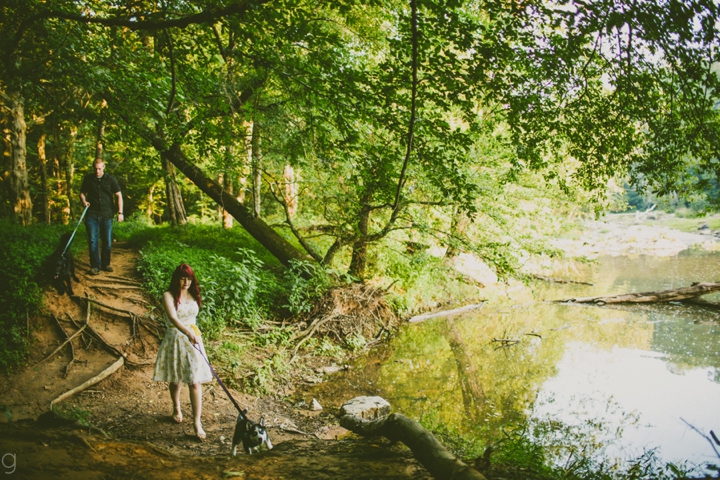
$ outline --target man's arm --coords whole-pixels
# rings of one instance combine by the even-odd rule
[[[121,191],[117,191],[119,192],[116,192],[118,207],[118,222],[120,222],[124,221],[124,219],[123,200]]]
[[[87,202],[85,194],[88,190],[87,189],[86,182],[86,178],[83,178],[83,182],[82,182],[80,191],[80,195],[81,202],[84,207],[88,207],[91,203]]]

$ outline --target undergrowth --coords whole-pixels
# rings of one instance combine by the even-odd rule
[[[49,276],[45,274],[47,259],[58,246],[60,237],[63,233],[72,232],[74,226],[54,225],[50,226],[38,224],[29,226],[21,226],[7,219],[0,219],[0,276],[3,280],[0,284],[0,357],[0,372],[12,370],[22,364],[27,354],[30,335],[28,328],[31,318],[38,313],[42,306],[44,288],[50,288]],[[80,226],[69,250],[77,255],[86,243],[84,226]]]

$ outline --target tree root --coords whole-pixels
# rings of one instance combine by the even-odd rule
[[[78,386],[60,395],[50,402],[50,409],[54,405],[71,396],[101,381],[119,369],[125,362],[125,358],[121,356],[110,366],[95,376]]]
[[[74,347],[71,341],[78,335],[82,334],[82,332],[88,325],[87,323],[78,330],[73,335],[69,336],[60,325],[58,320],[53,314],[53,317],[57,323],[61,330],[66,336],[66,340],[58,347],[52,352],[40,361],[33,365],[33,368],[43,363],[53,356],[63,348],[66,344],[70,343],[72,351],[72,358],[71,363],[75,360],[75,356]],[[69,368],[70,364],[67,365],[65,376]]]

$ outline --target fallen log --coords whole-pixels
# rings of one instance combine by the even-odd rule
[[[481,302],[483,303],[469,305],[455,309],[436,312],[414,316],[407,320],[409,324],[410,323],[419,323],[432,318],[441,317],[446,317],[455,315],[482,308],[486,302]]]
[[[436,479],[471,480],[487,480],[482,474],[456,457],[443,446],[432,433],[428,431],[416,421],[398,413],[394,413],[374,420],[363,420],[364,413],[349,411],[343,406],[340,423],[342,427],[362,436],[383,436],[392,441],[399,441],[408,446],[416,458],[429,472]]]
[[[664,303],[674,301],[681,301],[695,298],[707,294],[720,291],[720,282],[712,282],[704,283],[698,282],[686,287],[675,289],[604,296],[574,298],[554,301],[557,303],[592,303],[600,305],[608,304],[631,303]]]

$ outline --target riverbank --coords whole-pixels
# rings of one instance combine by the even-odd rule
[[[554,240],[553,245],[571,257],[583,257],[594,259],[601,255],[639,255],[672,256],[689,248],[700,248],[711,251],[720,249],[720,240],[709,226],[712,220],[720,218],[716,216],[699,219],[680,219],[674,215],[657,211],[651,219],[631,214],[605,214],[601,219],[584,221],[580,230],[568,236]],[[683,231],[674,227],[681,223],[686,227],[696,224],[694,231]]]
[[[128,321],[110,316],[97,321],[94,310],[91,324],[114,345],[126,351],[132,362],[103,381],[59,403],[55,409],[71,421],[38,419],[51,400],[81,382],[77,375],[88,373],[104,359],[93,357],[101,348],[89,338],[81,339],[85,347],[74,353],[67,347],[39,368],[30,368],[2,381],[9,386],[0,400],[7,421],[12,421],[0,436],[0,448],[18,453],[17,462],[27,478],[80,478],[70,468],[78,465],[84,478],[123,478],[136,471],[158,472],[164,468],[178,468],[197,478],[240,475],[249,478],[293,478],[301,470],[306,478],[428,478],[427,473],[403,446],[364,441],[338,426],[336,406],[328,404],[313,408],[312,396],[304,394],[295,386],[325,383],[343,364],[334,365],[332,357],[318,358],[326,363],[316,365],[311,375],[294,375],[291,382],[283,381],[281,394],[252,396],[238,386],[230,391],[254,420],[264,417],[276,449],[261,456],[228,457],[236,416],[235,408],[216,385],[206,385],[204,423],[209,439],[198,443],[188,422],[179,425],[170,421],[170,404],[166,387],[152,381],[152,363],[159,340],[141,328],[144,338],[137,338]],[[672,255],[693,246],[711,249],[718,247],[714,236],[703,233],[682,231],[670,227],[671,216],[655,221],[636,222],[630,215],[616,215],[586,222],[583,230],[555,242],[570,257],[621,254]],[[134,250],[118,248],[115,277],[90,278],[83,275],[77,294],[82,297],[85,292],[109,306],[141,315],[152,299],[140,294]],[[33,327],[37,333],[30,365],[41,360],[65,340],[63,330],[72,331],[86,318],[81,304],[48,291],[51,315]],[[371,383],[361,383],[340,393],[349,400],[351,396],[375,392]],[[182,396],[187,418],[190,408],[186,390]],[[491,289],[478,285],[478,292],[489,293]],[[501,285],[505,296],[513,286]],[[137,293],[133,302],[128,291]],[[62,375],[71,366],[70,375]],[[112,360],[105,351],[105,361]],[[280,361],[278,355],[268,360]]]

